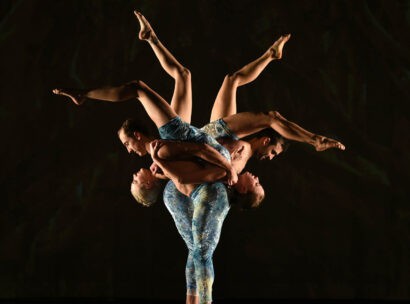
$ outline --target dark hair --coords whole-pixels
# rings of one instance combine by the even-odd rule
[[[266,128],[268,129],[264,129],[248,137],[251,138],[255,138],[268,137],[270,140],[270,145],[274,145],[275,144],[280,140],[284,141],[283,142],[283,151],[282,153],[286,151],[289,148],[290,144],[290,140],[287,139],[282,136],[274,130],[271,128]]]
[[[149,135],[148,129],[139,122],[139,120],[132,118],[128,118],[130,119],[126,119],[121,126],[120,130],[124,130],[124,132],[128,137],[132,137],[134,136],[134,132],[140,132],[144,134],[145,135]]]
[[[250,210],[250,209],[259,207],[265,197],[264,193],[262,196],[254,192],[250,191],[246,193],[240,193],[235,190],[231,188],[230,193],[230,200],[231,204],[236,205],[242,210]]]

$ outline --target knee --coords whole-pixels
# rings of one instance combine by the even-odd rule
[[[146,86],[144,87],[148,86],[141,80],[133,80],[127,83],[127,85],[129,85],[138,87],[142,87]]]
[[[133,80],[129,82],[124,86],[134,88],[137,90],[145,90],[148,86],[141,80]]]
[[[183,67],[177,70],[177,76],[182,79],[185,80],[190,80],[191,78],[191,74],[190,70],[184,67]]]
[[[139,97],[145,93],[149,87],[148,86],[148,85],[141,80],[133,80],[129,82],[125,85],[128,89],[135,90],[135,93],[136,91],[138,97]],[[125,93],[129,90],[124,90],[124,94]]]
[[[236,72],[235,73],[231,73],[226,75],[224,79],[224,83],[225,82],[231,85],[237,85],[239,82],[240,74]]]
[[[200,247],[195,247],[192,253],[192,254],[194,261],[199,263],[203,265],[208,263],[208,262],[212,260],[213,251],[212,250],[208,250]]]

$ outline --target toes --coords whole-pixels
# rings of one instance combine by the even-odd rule
[[[53,92],[54,94],[59,95],[63,95],[64,93],[62,89],[54,89]]]
[[[150,25],[146,18],[142,15],[141,16],[143,21],[149,28]]]

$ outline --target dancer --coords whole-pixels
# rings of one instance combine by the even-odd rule
[[[200,298],[196,295],[201,294],[201,303],[211,302],[212,271],[212,253],[219,239],[221,225],[229,208],[225,186],[221,183],[214,184],[205,185],[195,188],[196,194],[192,194],[194,210],[190,219],[195,227],[191,233],[194,246],[193,250],[195,254],[190,256],[195,266],[195,286],[198,281],[198,290],[186,297],[188,302],[193,302]],[[187,98],[173,98],[172,108],[157,94],[141,82],[137,81],[115,88],[103,88],[86,92],[80,91],[54,90],[55,93],[69,96],[78,105],[82,104],[86,97],[115,101],[129,99],[130,95],[139,98],[157,127],[161,127],[162,135],[169,137],[175,136],[179,139],[183,139],[177,130],[184,129],[186,139],[194,138],[199,141],[213,144],[229,160],[229,153],[214,140],[196,129],[192,128],[181,120],[173,109],[186,109],[185,104],[192,101],[187,93],[188,88],[184,83],[176,81],[175,92],[182,87],[179,95]],[[156,38],[150,42],[165,70],[171,67],[180,66],[178,62],[169,54]],[[133,134],[134,138],[129,141],[123,141],[125,147],[129,146],[138,151],[140,155],[152,153],[150,147],[140,142],[143,137],[148,141],[149,136],[145,134]],[[169,73],[176,79],[181,71],[185,76],[189,76],[185,69],[178,68],[176,73]],[[186,120],[190,120],[190,111],[185,115],[177,113]],[[143,27],[139,37],[146,38]],[[210,237],[214,235],[211,239],[205,239],[204,234]],[[121,139],[124,132],[119,133]],[[137,15],[141,21],[141,15]],[[179,104],[185,105],[179,108]],[[225,168],[229,172],[230,168]],[[213,222],[217,219],[217,223]]]
[[[174,183],[170,181],[167,185],[164,191],[164,201],[168,209],[173,216],[178,230],[185,241],[189,250],[188,260],[186,267],[187,289],[187,300],[192,299],[191,295],[196,295],[197,286],[195,278],[195,268],[193,260],[194,254],[194,242],[192,236],[192,224],[193,204],[189,197],[182,194],[183,190],[178,191]],[[236,113],[236,100],[235,95],[237,86],[245,84],[245,81],[239,82],[240,78],[237,76],[241,75],[250,82],[256,78],[273,56],[267,56],[265,55],[245,67],[225,80],[213,108],[211,116],[211,121],[217,118],[231,115]],[[153,149],[152,157],[161,166],[162,170],[172,177],[181,178],[181,170],[177,173],[168,171],[164,164],[174,165],[174,169],[184,168],[186,172],[198,172],[199,168],[192,170],[186,163],[182,165],[172,161],[161,161],[156,154],[156,149]],[[216,137],[225,137],[230,136],[235,138],[234,134],[228,130],[226,125],[223,120],[208,125],[205,129],[212,133]],[[315,141],[317,151],[327,147],[331,147],[332,141],[322,137]],[[277,144],[271,141],[272,149],[276,155],[282,152],[282,143],[280,139]],[[149,178],[153,178],[149,171],[144,169]],[[243,149],[237,149],[235,154],[239,154]],[[264,147],[269,139],[264,139]],[[271,159],[275,155],[271,152],[272,156],[268,158]],[[235,150],[231,142],[230,146]],[[273,46],[272,51],[276,50]],[[207,255],[205,253],[204,261]],[[139,176],[136,176],[137,181]],[[208,254],[208,257],[212,255]],[[279,58],[281,57],[281,52]]]
[[[157,94],[146,85],[140,81],[136,81],[117,87],[109,87],[93,90],[78,91],[70,90],[56,90],[55,93],[69,96],[78,105],[82,104],[86,98],[99,99],[116,102],[136,97],[140,100],[149,115],[160,129],[160,134],[162,129],[162,136],[168,138],[188,140],[197,136],[201,137],[199,141],[210,143],[222,153],[226,155],[226,151],[218,147],[213,141],[209,139],[201,133],[185,124],[176,116],[177,111],[172,111],[167,103]],[[119,133],[119,137],[129,152],[133,151],[140,155],[156,153],[154,157],[159,156],[160,149],[154,149],[150,144],[152,138],[143,133],[136,130],[126,130],[126,128],[122,128]],[[278,120],[278,115],[274,112],[268,115],[264,114],[249,114],[238,116],[238,119],[248,124],[248,126],[253,117],[264,117],[264,124],[260,123],[252,126],[252,132],[246,131],[241,127],[235,127],[236,119],[223,119],[234,126],[230,128],[236,131],[243,136],[247,132],[251,133],[256,130],[262,129],[272,125],[271,121]],[[146,33],[153,33],[153,30],[143,31],[143,25],[139,36],[148,39],[155,52],[154,46],[158,46],[157,50],[160,55],[156,53],[165,70],[166,61],[161,61],[160,56],[165,54],[161,50],[162,45],[158,43],[156,36],[150,40],[151,35],[145,36]],[[210,280],[201,281],[208,282],[202,288],[204,294],[209,298],[209,285]],[[229,173],[232,171],[227,165],[217,164]],[[289,125],[278,125],[281,130],[289,128]],[[182,73],[189,76],[184,69],[179,69],[177,73],[182,71]],[[220,213],[226,215],[227,211]],[[174,73],[168,73],[174,77]],[[181,91],[186,93],[186,89]],[[290,135],[295,134],[290,131]],[[174,103],[174,97],[171,104]],[[141,15],[139,19],[141,23]],[[183,131],[181,136],[181,128]],[[223,210],[227,210],[224,206]]]

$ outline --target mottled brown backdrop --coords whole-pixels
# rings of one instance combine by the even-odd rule
[[[128,155],[115,135],[124,118],[136,116],[146,119],[142,107],[134,101],[114,105],[90,102],[81,108],[51,93],[53,87],[92,87],[103,84],[117,84],[134,79],[142,79],[168,99],[172,96],[173,81],[161,68],[148,45],[137,39],[138,25],[131,11],[136,7],[150,20],[162,41],[192,73],[194,98],[193,123],[199,126],[207,122],[214,98],[225,74],[232,72],[264,52],[281,33],[292,33],[282,61],[272,63],[258,79],[238,92],[238,111],[277,109],[286,117],[315,132],[340,139],[347,147],[346,151],[315,152],[310,146],[294,143],[286,154],[271,162],[251,162],[248,167],[259,175],[267,191],[266,200],[260,209],[249,212],[231,211],[226,220],[220,242],[214,257],[216,275],[214,299],[332,298],[409,299],[410,261],[409,149],[410,43],[410,1],[277,1],[216,1],[137,1],[1,0],[0,5],[0,129],[2,133],[0,191],[0,298],[71,297],[136,298],[183,300],[185,292],[184,272],[187,250],[162,202],[149,209],[138,206],[129,194],[131,173],[150,161]]]

